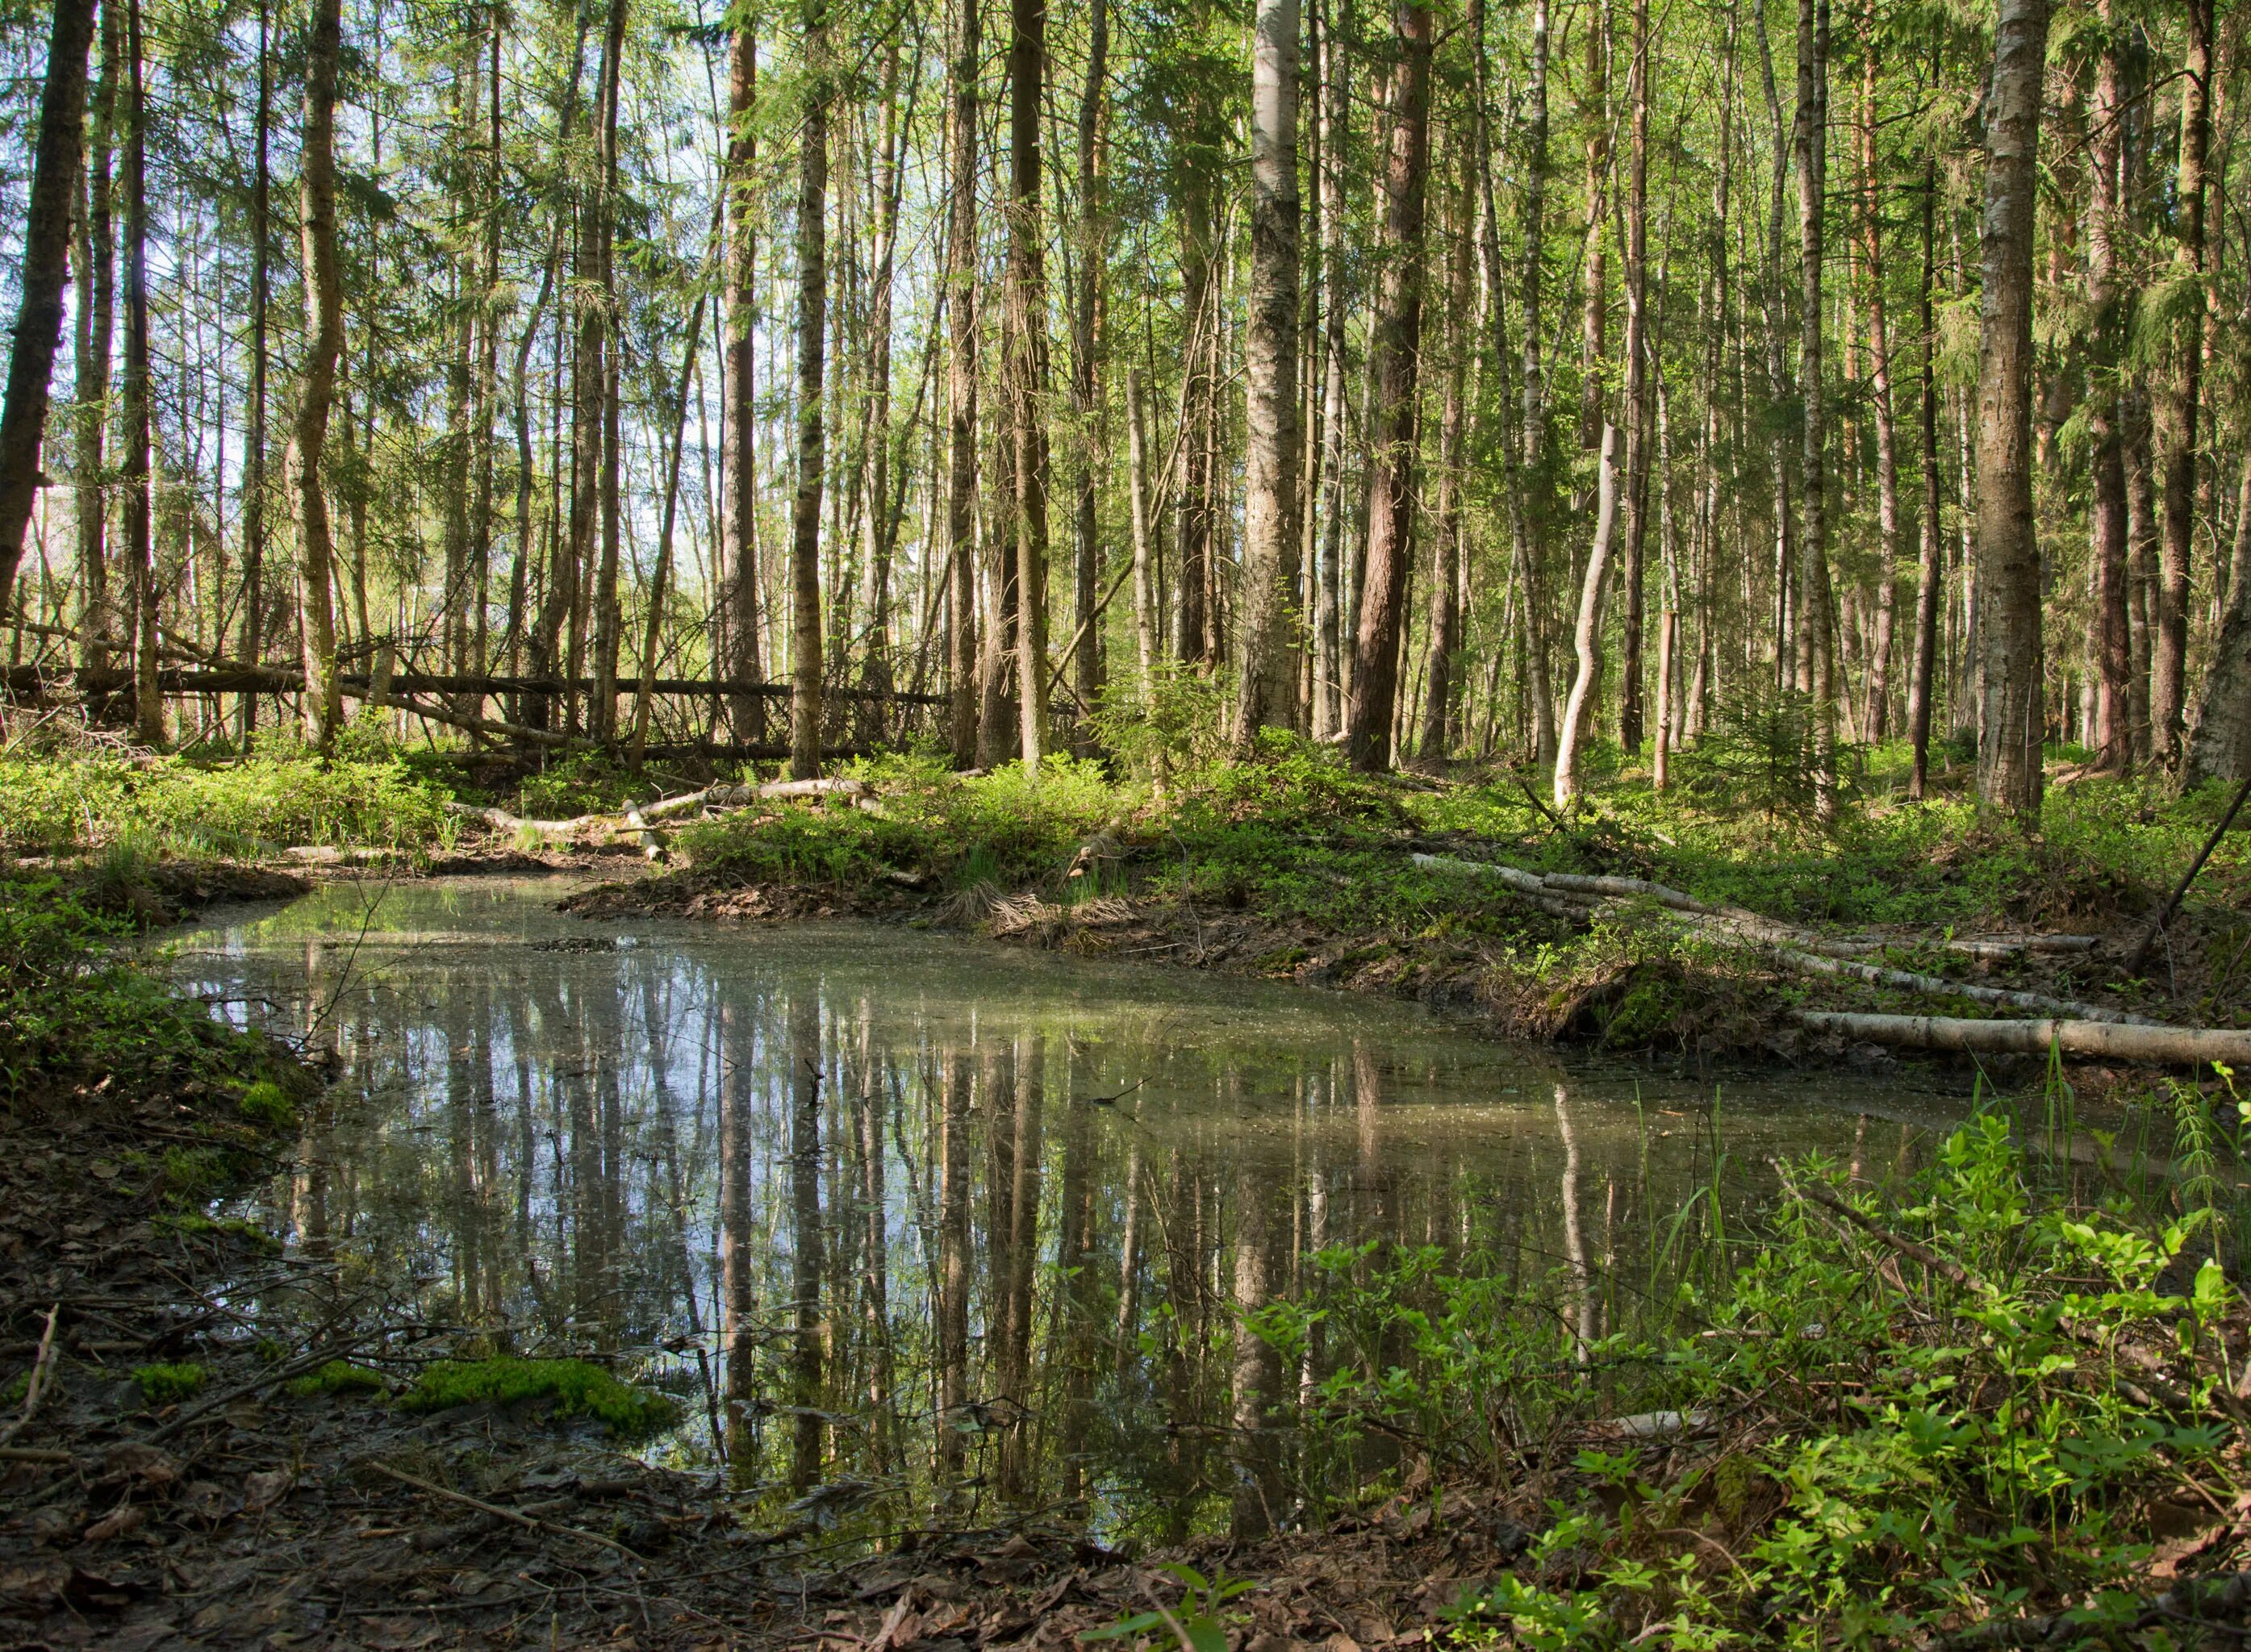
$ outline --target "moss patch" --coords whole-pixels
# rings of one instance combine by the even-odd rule
[[[405,1410],[419,1413],[478,1402],[505,1405],[551,1400],[557,1417],[590,1416],[603,1423],[613,1436],[629,1440],[647,1437],[673,1424],[680,1415],[676,1404],[662,1395],[623,1383],[599,1366],[577,1359],[530,1359],[504,1357],[475,1361],[440,1361],[426,1369],[399,1402]]]

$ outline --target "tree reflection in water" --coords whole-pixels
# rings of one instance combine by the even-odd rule
[[[1626,1240],[1676,1211],[1712,1172],[1703,1086],[1566,1068],[1454,1030],[1417,1011],[1168,970],[1065,960],[889,930],[721,930],[649,923],[627,937],[551,915],[552,886],[482,879],[391,888],[369,921],[366,895],[335,885],[277,914],[216,924],[183,944],[181,973],[217,997],[266,999],[336,1055],[340,1078],[257,1213],[301,1248],[350,1249],[416,1291],[428,1317],[482,1327],[496,1347],[615,1354],[680,1395],[689,1422],[657,1449],[720,1470],[742,1497],[846,1531],[975,1517],[999,1503],[1072,1510],[1112,1532],[1263,1531],[1291,1520],[1306,1470],[1297,1424],[1340,1359],[1381,1369],[1401,1332],[1354,1348],[1315,1325],[1287,1370],[1270,1343],[1243,1330],[1315,1279],[1317,1256],[1363,1278],[1396,1246],[1564,1284],[1580,1337],[1592,1340],[1647,1260]],[[1853,1141],[1853,1107],[1730,1089],[1730,1162]],[[1351,1472],[1382,1467],[1389,1444],[1365,1440]]]

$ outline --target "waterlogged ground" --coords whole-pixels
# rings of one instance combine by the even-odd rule
[[[557,881],[334,881],[287,908],[242,910],[173,943],[178,977],[237,1019],[267,1025],[333,1058],[336,1080],[272,1182],[241,1210],[294,1248],[390,1278],[430,1322],[482,1329],[496,1350],[604,1354],[679,1398],[687,1420],[655,1448],[798,1529],[878,1530],[935,1509],[1086,1508],[1103,1533],[1164,1538],[1222,1524],[1244,1471],[1244,1435],[1320,1383],[1331,1356],[1316,1335],[1291,1369],[1240,1357],[1235,1335],[1356,1246],[1431,1247],[1445,1264],[1560,1281],[1585,1335],[1622,1322],[1652,1283],[1673,1219],[1716,1180],[1734,1200],[1759,1195],[1770,1158],[1817,1150],[1875,1168],[1903,1164],[1963,1101],[1820,1075],[1722,1086],[1563,1062],[1488,1041],[1414,1009],[1146,964],[1093,963],[873,924],[727,930],[654,918],[596,925],[556,914]]]

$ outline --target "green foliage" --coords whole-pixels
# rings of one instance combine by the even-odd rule
[[[195,1395],[205,1386],[211,1374],[210,1368],[202,1363],[150,1364],[135,1367],[130,1375],[139,1386],[144,1402],[152,1408],[179,1403]]]
[[[634,776],[607,753],[592,750],[577,750],[550,755],[540,771],[525,777],[518,789],[516,812],[530,819],[572,818],[587,813],[616,812],[627,805],[649,800],[655,790],[645,778]]]
[[[1737,694],[1722,700],[1709,729],[1679,757],[1683,782],[1690,795],[1704,806],[1723,815],[1759,814],[1768,820],[1812,820],[1821,778],[1816,754],[1817,715],[1812,696],[1790,690],[1767,695]],[[1832,757],[1840,780],[1849,779],[1858,753],[1841,748]]]
[[[1514,1483],[1545,1441],[1605,1422],[1625,1443],[1585,1449],[1530,1557],[1535,1580],[1508,1575],[1456,1607],[1464,1633],[1503,1626],[1527,1647],[1612,1646],[1667,1623],[1680,1645],[1766,1639],[1762,1625],[1825,1626],[1850,1638],[1911,1639],[1948,1622],[2018,1611],[2025,1600],[2088,1600],[2128,1588],[2147,1552],[2144,1507],[2183,1479],[2220,1473],[2243,1441],[2209,1397],[2227,1376],[2220,1324],[2242,1319],[2240,1296],[2214,1256],[2191,1266],[2187,1243],[2211,1220],[2192,1196],[2186,1215],[2109,1198],[2092,1205],[2033,1179],[2008,1118],[1985,1113],[1953,1132],[1929,1166],[1895,1188],[1856,1194],[1830,1166],[1811,1162],[1790,1172],[1774,1208],[1709,1250],[1666,1243],[1670,1268],[1638,1303],[1576,1269],[1516,1276],[1488,1257],[1450,1266],[1437,1248],[1324,1252],[1306,1296],[1249,1329],[1290,1351],[1320,1324],[1337,1363],[1307,1420],[1299,1471],[1308,1487],[1351,1485],[1363,1441],[1381,1435],[1425,1453],[1442,1475]],[[1643,1453],[1631,1437],[1724,1428],[1748,1401],[1758,1422],[1739,1446]],[[1878,1242],[1803,1190],[1817,1181],[1938,1261],[1927,1268]],[[1603,1316],[1583,1311],[1591,1291],[1605,1293]]]
[[[1168,660],[1160,662],[1147,686],[1115,680],[1106,686],[1091,720],[1096,738],[1122,761],[1132,774],[1144,778],[1181,767],[1207,765],[1221,761],[1227,752],[1227,700],[1223,684],[1188,666]]]
[[[380,1394],[389,1392],[389,1379],[381,1372],[340,1358],[328,1362],[314,1372],[290,1381],[286,1386],[289,1395],[301,1399],[343,1394]]]
[[[248,856],[296,844],[379,846],[419,851],[451,840],[443,789],[397,758],[357,759],[343,755],[326,763],[278,747],[246,758],[219,762],[180,757],[130,759],[107,755],[0,757],[0,847],[18,854],[99,850],[137,863],[166,853],[182,859]]]
[[[1179,1652],[1226,1652],[1229,1646],[1227,1603],[1257,1586],[1249,1580],[1228,1579],[1222,1571],[1209,1578],[1185,1563],[1165,1563],[1155,1568],[1177,1579],[1183,1586],[1182,1600],[1175,1609],[1163,1607],[1132,1615],[1078,1636],[1082,1642],[1098,1642],[1149,1635],[1161,1628],[1174,1641]]]
[[[15,1106],[32,1097],[112,1075],[134,1089],[167,1083],[237,1084],[258,1075],[269,1060],[259,1042],[219,1026],[199,1004],[170,992],[121,948],[127,924],[96,912],[53,878],[0,881],[0,1106]]]
[[[678,1407],[665,1396],[625,1384],[600,1367],[582,1360],[502,1357],[474,1361],[440,1361],[426,1368],[398,1402],[407,1412],[430,1412],[474,1402],[499,1406],[551,1400],[557,1417],[589,1416],[603,1423],[613,1435],[624,1440],[643,1439],[672,1425],[679,1416]]]

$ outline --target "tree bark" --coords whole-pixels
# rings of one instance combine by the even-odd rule
[[[1394,74],[1385,195],[1384,239],[1388,252],[1370,370],[1377,402],[1363,595],[1354,641],[1354,694],[1348,739],[1351,764],[1362,772],[1380,772],[1391,763],[1390,737],[1397,702],[1399,646],[1406,587],[1411,563],[1416,453],[1419,437],[1418,363],[1421,351],[1432,30],[1430,9],[1415,0],[1396,0],[1394,25],[1401,58]]]
[[[980,37],[978,0],[956,0],[949,122],[950,169],[945,299],[948,329],[948,470],[946,512],[951,583],[948,626],[949,723],[952,758],[957,767],[969,767],[978,758],[980,698],[976,620],[977,400],[977,326],[975,296],[978,225],[976,196]]]
[[[313,0],[308,34],[301,155],[300,208],[302,266],[306,273],[307,351],[298,388],[298,404],[285,467],[299,543],[306,737],[321,752],[331,750],[342,719],[332,603],[334,550],[322,464],[343,331],[342,282],[337,252],[334,135],[341,34],[340,0]]]
[[[1921,515],[1914,654],[1906,708],[1912,757],[1908,798],[1919,801],[1925,796],[1939,637],[1938,624],[1945,556],[1941,518],[1935,317],[1936,247],[1935,226],[1938,179],[1936,155],[1927,152],[1922,204],[1922,266],[1919,299],[1922,349],[1920,367]]]
[[[2091,449],[2090,554],[2094,565],[2094,637],[2097,685],[2095,722],[2088,737],[2102,767],[2122,772],[2131,764],[2132,745],[2126,484],[2120,412],[2124,312],[2117,286],[2120,244],[2130,230],[2122,198],[2121,173],[2128,107],[2117,41],[2113,31],[2116,4],[2105,0],[2099,8],[2104,28],[2088,116],[2090,179],[2087,230],[2087,301],[2089,313],[2087,418]]]
[[[1313,722],[1314,738],[1326,741],[1344,727],[1347,713],[1344,681],[1348,639],[1345,637],[1344,542],[1346,508],[1345,448],[1348,425],[1346,383],[1346,327],[1347,303],[1344,256],[1345,215],[1341,184],[1342,148],[1348,124],[1346,51],[1338,29],[1330,24],[1322,30],[1326,72],[1322,83],[1322,163],[1319,178],[1325,316],[1325,381],[1322,390],[1325,450],[1321,466],[1326,483],[1319,556]]]
[[[1461,646],[1462,497],[1466,382],[1477,206],[1469,174],[1474,153],[1464,156],[1463,176],[1454,202],[1445,327],[1444,389],[1441,414],[1437,506],[1431,514],[1432,575],[1428,611],[1427,659],[1417,752],[1423,764],[1437,764],[1448,756],[1458,655]]]
[[[1624,547],[1621,584],[1619,740],[1628,756],[1638,756],[1643,743],[1644,598],[1651,417],[1649,361],[1647,205],[1649,84],[1652,67],[1648,0],[1632,0],[1632,32],[1629,73],[1630,124],[1627,184],[1624,198],[1625,238],[1624,270],[1626,308],[1624,370],[1625,465],[1623,486]]]
[[[1300,206],[1298,193],[1299,0],[1257,0],[1254,25],[1251,138],[1251,272],[1245,349],[1248,395],[1244,520],[1245,614],[1235,738],[1246,753],[1260,727],[1295,728],[1299,632],[1295,594],[1299,552],[1299,356]]]
[[[1576,667],[1559,735],[1558,755],[1552,781],[1556,807],[1569,805],[1579,794],[1579,750],[1591,712],[1591,700],[1600,668],[1601,609],[1603,587],[1610,558],[1616,523],[1617,432],[1614,425],[1605,427],[1598,468],[1596,525],[1583,581],[1575,636]]]
[[[2188,0],[2189,41],[2183,68],[2178,156],[2174,187],[2177,242],[2171,271],[2182,286],[2183,302],[2170,330],[2170,366],[2155,404],[2156,432],[2163,465],[2163,532],[2151,666],[2151,733],[2156,757],[2168,768],[2178,768],[2184,754],[2189,600],[2196,509],[2206,271],[2206,174],[2210,134],[2214,0]]]
[[[595,162],[598,174],[591,213],[594,257],[594,291],[590,309],[593,380],[588,393],[599,399],[599,433],[590,438],[589,451],[597,460],[593,487],[599,516],[600,545],[592,591],[592,653],[588,731],[598,740],[609,741],[615,734],[621,615],[620,599],[621,418],[621,352],[612,344],[617,300],[613,253],[620,171],[618,142],[623,54],[628,0],[609,0]]]
[[[1151,475],[1146,444],[1144,381],[1140,367],[1130,368],[1127,377],[1129,460],[1133,564],[1133,612],[1138,663],[1145,708],[1149,705],[1153,691],[1160,646],[1155,577]]]
[[[1028,775],[1037,778],[1045,747],[1049,451],[1044,394],[1047,377],[1046,306],[1039,134],[1046,77],[1046,0],[1012,0],[1009,56],[1011,169],[1007,278],[1006,359],[1014,435],[1015,562],[1018,591],[1017,660],[1022,760]]]
[[[1798,576],[1798,637],[1801,686],[1811,693],[1816,812],[1824,826],[1837,819],[1835,666],[1831,629],[1827,515],[1825,377],[1824,364],[1823,297],[1830,18],[1828,0],[1798,0],[1797,100],[1792,144],[1798,197],[1801,269],[1799,388],[1804,404],[1801,467],[1803,514]]]
[[[246,666],[261,664],[265,644],[265,561],[267,530],[271,280],[271,158],[273,73],[269,18],[266,0],[260,0],[258,76],[253,139],[254,155],[249,230],[251,239],[251,366],[242,494],[243,586],[239,658]],[[246,745],[257,723],[258,695],[246,691],[239,700],[237,727]]]
[[[2234,575],[2230,584],[2228,606],[2214,644],[2206,693],[2188,745],[2182,785],[2189,789],[2213,780],[2239,781],[2251,775],[2251,453],[2244,459],[2238,494]]]
[[[756,162],[757,29],[746,10],[731,33],[725,187],[728,213],[724,273],[725,335],[722,358],[722,584],[718,604],[721,639],[716,674],[739,681],[762,678],[760,577],[757,522],[755,345],[758,305],[753,169]],[[765,733],[765,702],[759,696],[738,696],[730,706],[730,719],[738,739],[762,740]]]
[[[1073,385],[1078,452],[1075,513],[1075,615],[1077,629],[1072,664],[1074,690],[1083,704],[1091,709],[1101,691],[1101,653],[1097,619],[1100,560],[1097,503],[1103,409],[1101,313],[1110,242],[1109,215],[1101,167],[1107,70],[1108,0],[1092,0],[1088,18],[1088,67],[1079,107],[1077,176],[1079,220],[1077,288],[1073,316]]]
[[[2040,571],[2033,509],[2031,445],[2033,260],[2039,127],[2049,19],[2048,0],[1998,0],[1995,59],[1986,112],[1988,161],[1981,233],[1983,270],[1977,455],[1977,596],[1982,684],[1977,782],[1981,805],[2003,816],[2036,823],[2042,793],[2043,678]]]
[[[157,690],[159,598],[152,541],[151,404],[146,186],[146,106],[142,20],[138,0],[127,0],[126,37],[128,110],[124,162],[125,267],[123,290],[126,317],[122,407],[125,446],[122,471],[129,594],[124,638],[134,654],[136,730],[143,744],[158,747],[163,741],[163,705]]]
[[[52,17],[34,152],[19,282],[19,305],[10,351],[4,406],[0,406],[0,607],[14,594],[16,573],[37,494],[44,480],[41,464],[51,377],[60,335],[76,197],[80,176],[90,50],[95,26],[94,0],[56,0]]]
[[[821,517],[826,458],[823,416],[828,269],[826,253],[829,79],[825,0],[806,0],[802,18],[807,62],[801,121],[796,236],[798,263],[797,467],[793,517],[792,778],[818,778],[822,718],[823,660],[820,573]]]
[[[1875,435],[1879,563],[1874,639],[1869,657],[1863,699],[1862,738],[1880,743],[1889,732],[1900,544],[1897,438],[1881,229],[1881,184],[1876,139],[1875,90],[1877,45],[1872,32],[1865,45],[1860,128],[1860,234],[1869,279],[1867,301],[1873,412]]]
[[[73,470],[76,484],[76,547],[80,575],[80,663],[87,668],[107,669],[113,616],[109,613],[106,431],[108,417],[114,328],[115,240],[112,213],[111,162],[120,45],[115,5],[100,8],[100,76],[93,91],[87,158],[87,186],[79,237],[75,397],[79,411]],[[253,397],[254,416],[262,413],[262,402]],[[253,326],[263,317],[253,304]]]

